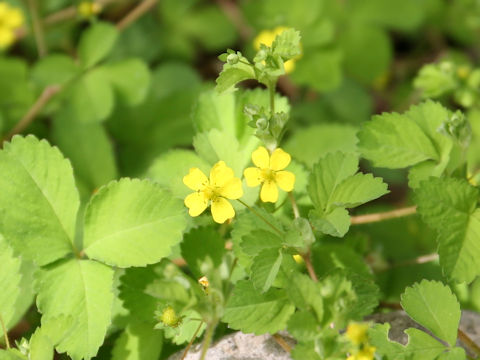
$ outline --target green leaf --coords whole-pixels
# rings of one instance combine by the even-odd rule
[[[72,163],[76,177],[81,180],[82,183],[86,185],[90,193],[96,190],[101,186],[117,178],[117,170],[113,146],[103,125],[98,123],[80,123],[60,116],[55,118],[53,124],[52,135],[56,143],[64,154],[69,158]]]
[[[294,313],[295,307],[289,302],[286,290],[272,289],[263,294],[257,292],[254,288],[251,282],[242,280],[237,282],[232,295],[226,306],[222,321],[226,322],[233,329],[240,330],[245,333],[253,333],[257,335],[265,333],[274,333],[282,329],[284,329],[289,318]]]
[[[242,81],[250,79],[255,79],[255,73],[252,66],[241,63],[238,63],[234,65],[224,64],[222,71],[216,80],[216,90],[221,93],[228,91],[234,91],[236,84]]]
[[[480,249],[478,245],[480,238],[480,210],[476,209],[479,193],[478,189],[470,185],[464,180],[449,178],[440,179],[431,177],[428,181],[422,182],[420,188],[415,191],[418,207],[418,212],[429,226],[437,230],[438,251],[443,272],[449,277],[461,282],[465,281],[469,283],[480,273]]]
[[[207,263],[214,268],[218,268],[222,261],[222,258],[225,251],[225,246],[224,241],[217,230],[211,227],[204,227],[191,230],[189,233],[185,234],[184,238],[180,246],[182,256],[188,264],[189,268],[195,277],[199,278],[206,274],[202,270],[202,264]]]
[[[206,323],[204,321],[202,324],[197,320],[201,318],[201,316],[198,312],[192,309],[187,310],[180,313],[183,318],[182,322],[178,327],[174,329],[169,327],[164,329],[165,337],[171,340],[174,344],[181,345],[189,342],[192,338],[196,331],[200,325],[200,329],[197,334],[195,338],[201,337],[206,327]]]
[[[279,248],[267,249],[260,252],[253,260],[251,268],[251,278],[254,288],[264,294],[272,285],[277,275],[279,270],[282,263],[283,255]]]
[[[300,343],[296,344],[291,353],[292,359],[297,360],[302,360],[306,359],[313,360],[322,360],[322,357],[316,352],[315,348],[316,348],[314,343],[312,342],[308,342],[310,343]]]
[[[103,68],[97,68],[84,75],[72,85],[69,91],[65,92],[65,106],[60,112],[62,116],[72,121],[82,122],[86,123],[91,122],[98,122],[106,119],[112,112],[114,105],[114,95],[113,90],[106,72]]]
[[[171,191],[174,196],[182,199],[192,192],[182,181],[183,177],[188,173],[190,168],[197,167],[205,174],[209,174],[210,166],[206,161],[201,158],[192,150],[174,149],[157,157],[147,171],[145,176]]]
[[[105,58],[111,50],[117,40],[118,32],[114,26],[108,23],[102,22],[98,22],[89,27],[82,35],[78,48],[78,55],[83,68],[89,68],[96,64]]]
[[[336,206],[342,206],[348,208],[355,207],[380,197],[388,193],[387,186],[380,177],[375,178],[370,174],[357,173],[357,174],[345,180],[336,187],[329,200],[330,203]]]
[[[151,80],[148,66],[141,59],[128,59],[126,60],[106,65],[104,69],[111,84],[120,95],[124,102],[131,106],[140,104],[145,98],[147,96]]]
[[[78,66],[74,63],[73,59],[65,55],[59,54],[53,54],[40,59],[39,61],[35,63],[31,76],[38,85],[44,87],[55,84],[62,85],[68,82],[81,72]]]
[[[2,218],[0,225],[0,231],[11,244],[14,249],[27,259],[32,259],[40,265],[45,265],[73,252],[76,217],[79,204],[79,198],[75,185],[71,166],[56,147],[52,147],[44,140],[40,141],[32,136],[25,137],[15,136],[10,143],[4,143],[4,148],[0,153],[0,186],[3,190],[3,194],[0,198],[0,211]]]
[[[283,60],[288,60],[292,59],[301,54],[301,50],[300,41],[301,39],[300,32],[294,29],[290,28],[285,30],[279,35],[278,34],[272,44],[272,50],[273,54],[281,56]]]
[[[113,298],[112,288],[113,282],[113,271],[109,267],[90,260],[82,260],[70,259],[41,270],[38,275],[37,284],[38,293],[37,300],[37,306],[42,315],[42,324],[52,318],[62,315],[71,316],[75,321],[70,329],[70,334],[55,348],[60,352],[66,352],[75,360],[83,358],[91,358],[95,356],[106,335],[107,328],[111,320],[111,309]]]
[[[401,304],[404,309],[411,318],[429,330],[440,339],[445,341],[453,347],[456,343],[458,327],[461,315],[460,306],[455,295],[451,291],[449,287],[439,282],[424,280],[407,288],[401,298]]]
[[[351,247],[341,244],[316,244],[312,248],[312,262],[315,272],[319,276],[323,276],[333,269],[337,268],[342,269],[348,269],[364,277],[371,277],[371,271],[363,259],[361,255],[354,251]]]
[[[285,150],[295,159],[304,163],[310,168],[321,158],[327,154],[339,151],[350,153],[356,152],[356,145],[357,141],[356,134],[357,129],[354,126],[334,124],[324,124],[322,125],[316,125],[296,131],[285,144]]]
[[[153,329],[153,324],[139,322],[137,323],[130,323],[115,342],[112,352],[112,360],[135,360],[158,359],[162,349],[163,337],[161,332]]]
[[[16,305],[20,292],[20,285],[21,277],[20,270],[21,262],[19,258],[14,256],[13,251],[4,239],[0,234],[0,264],[2,264],[0,270],[0,287],[2,290],[0,293],[0,316],[7,329],[9,324],[15,315]],[[3,328],[0,333],[3,337]]]
[[[303,342],[309,341],[314,339],[319,336],[320,330],[317,325],[315,318],[310,312],[304,311],[296,311],[291,317],[288,322],[287,327],[289,333],[296,339]]]
[[[408,342],[405,346],[397,342],[389,340],[388,335],[390,324],[386,323],[384,324],[377,324],[368,331],[370,341],[372,345],[376,347],[376,351],[382,355],[386,356],[388,360],[435,360],[446,349],[444,345],[426,333],[417,329],[411,328],[406,330],[405,332],[408,336]]]
[[[317,230],[325,234],[337,237],[342,237],[348,232],[351,222],[349,214],[347,210],[343,208],[339,207],[334,209],[327,213],[322,211],[312,210],[309,213],[309,219],[313,227]]]
[[[13,348],[14,349],[10,349],[6,350],[0,349],[0,359],[5,360],[28,360],[28,357],[24,355],[18,350]]]
[[[323,297],[321,285],[317,282],[314,282],[311,278],[304,274],[296,272],[293,272],[289,280],[289,287],[288,295],[290,299],[295,305],[298,308],[303,311],[312,311],[316,315],[317,321],[322,321],[324,312],[323,303]]]
[[[100,189],[87,206],[85,215],[84,250],[89,257],[119,267],[143,266],[157,262],[171,253],[171,248],[181,240],[182,233],[186,225],[185,212],[183,204],[157,185],[147,180],[133,180],[127,178],[112,183]]]
[[[282,240],[277,233],[274,233],[268,230],[252,230],[251,233],[242,237],[242,241],[240,245],[242,249],[246,254],[251,255],[256,255],[265,250],[280,249],[282,245]]]

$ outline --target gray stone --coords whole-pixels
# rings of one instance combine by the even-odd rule
[[[258,336],[237,332],[224,337],[217,342],[208,350],[206,359],[211,360],[290,360],[291,358],[287,352],[268,334]],[[380,313],[370,316],[366,320],[382,323],[389,322],[391,326],[389,337],[391,340],[406,344],[408,340],[404,330],[411,327],[427,331],[411,319],[408,316],[404,311],[395,311],[387,313]],[[475,343],[480,344],[480,314],[470,311],[463,311],[460,324],[460,329],[470,337]],[[192,346],[185,360],[199,360],[201,351],[201,344]],[[294,347],[295,341],[286,332],[280,333],[290,347]],[[179,352],[171,356],[168,360],[180,360],[183,352]],[[462,343],[457,344],[463,347],[470,356],[475,356]]]

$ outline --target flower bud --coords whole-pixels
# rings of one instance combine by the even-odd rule
[[[226,59],[228,64],[233,65],[237,64],[239,61],[239,56],[236,54],[229,54]]]

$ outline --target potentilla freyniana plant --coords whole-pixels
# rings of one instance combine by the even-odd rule
[[[197,132],[192,143],[196,151],[173,158],[170,165],[158,164],[176,173],[172,184],[124,178],[101,187],[82,209],[70,163],[55,146],[31,136],[16,136],[0,150],[0,266],[0,319],[7,349],[0,351],[1,359],[52,359],[54,349],[75,359],[93,359],[108,336],[117,329],[122,329],[112,351],[112,359],[158,359],[164,341],[189,349],[192,342],[202,339],[202,360],[215,337],[228,328],[254,334],[275,334],[286,329],[297,342],[290,352],[293,359],[337,359],[360,360],[385,359],[466,359],[465,351],[456,345],[461,306],[448,285],[458,282],[471,283],[480,273],[480,212],[478,206],[478,188],[470,183],[466,163],[471,135],[468,121],[461,112],[452,112],[439,103],[427,100],[402,113],[386,113],[375,116],[358,133],[359,153],[337,151],[318,158],[313,166],[302,165],[281,146],[291,112],[287,100],[276,93],[278,78],[288,72],[303,53],[298,30],[283,28],[261,35],[253,60],[232,49],[219,57],[225,62],[214,91],[203,92],[193,116]],[[378,307],[381,296],[372,271],[352,248],[338,245],[353,225],[406,215],[416,211],[437,234],[439,262],[444,274],[443,281],[424,280],[405,289],[400,303],[409,316],[431,332],[408,328],[409,341],[405,346],[388,339],[389,324],[372,324],[362,321]],[[361,156],[380,168],[408,169],[409,186],[413,189],[416,208],[404,211],[352,217],[349,210],[388,194],[387,184],[380,178],[358,170]],[[41,324],[28,339],[11,344],[5,332],[18,320],[22,299],[20,267],[30,267]],[[89,49],[87,37],[82,52],[83,66],[90,69],[104,57],[103,51]],[[267,89],[233,91],[240,81],[254,79]],[[180,254],[185,263],[172,262],[172,252]],[[114,33],[100,25],[98,32]]]

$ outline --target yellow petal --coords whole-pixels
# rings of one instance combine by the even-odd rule
[[[0,28],[0,49],[5,48],[11,45],[15,40],[15,35],[13,31],[7,28],[1,27]]]
[[[280,148],[276,148],[272,154],[269,165],[270,169],[275,170],[275,171],[282,170],[288,166],[291,160],[291,158],[289,154],[284,151]]]
[[[284,64],[285,73],[288,74],[292,72],[295,68],[295,60],[293,59],[286,61]]]
[[[223,223],[227,220],[234,217],[235,213],[235,212],[231,204],[225,199],[221,197],[216,198],[213,202],[212,200],[211,211],[212,215],[215,222],[219,223]]]
[[[20,10],[16,8],[11,8],[8,12],[4,20],[4,24],[3,25],[10,28],[11,29],[16,29],[22,26],[24,22],[24,19],[23,14]]]
[[[198,168],[192,168],[189,170],[189,174],[183,177],[183,183],[188,187],[191,189],[196,191],[201,190],[207,185],[208,185],[208,180],[205,174]]]
[[[252,154],[252,160],[255,165],[259,168],[263,169],[265,168],[269,168],[269,162],[270,156],[266,148],[262,146],[261,146],[255,150]]]
[[[253,42],[253,45],[256,51],[260,50],[260,45],[263,44],[270,47],[274,40],[276,35],[271,31],[269,30],[263,30],[256,36]]]
[[[278,199],[278,189],[276,184],[272,181],[265,181],[261,189],[260,197],[263,202],[270,202],[275,203]]]
[[[195,192],[190,194],[185,198],[184,202],[187,208],[189,208],[189,212],[190,216],[194,217],[199,215],[205,210],[208,205],[208,199],[206,199],[203,193],[204,192]]]
[[[218,161],[212,168],[210,174],[210,184],[214,186],[222,187],[227,183],[234,178],[234,174],[233,170],[226,165],[224,161]]]
[[[249,167],[244,170],[244,176],[249,187],[254,187],[259,185],[262,181],[261,175],[261,171],[259,168],[253,167]]]
[[[229,199],[237,199],[243,196],[243,192],[242,183],[240,179],[238,178],[233,178],[221,188],[220,187],[219,194],[222,196]]]
[[[283,190],[287,192],[289,192],[293,190],[295,181],[295,176],[292,172],[288,171],[279,171],[275,173],[275,181],[278,186]]]

